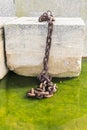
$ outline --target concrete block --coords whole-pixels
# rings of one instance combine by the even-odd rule
[[[29,16],[33,17],[34,16],[38,16],[43,13],[43,12],[48,10],[48,9],[52,10],[55,14],[56,16],[58,14],[60,10],[59,11],[60,7],[60,2],[57,2],[57,0],[52,1],[54,0],[42,0],[44,1],[38,0],[15,0],[16,14],[16,15],[20,17],[21,16]]]
[[[84,20],[86,24],[85,39],[83,53],[83,57],[87,57],[87,0],[15,0],[16,15],[20,17],[21,16],[39,16],[43,13],[42,12],[49,10],[51,10],[53,12],[54,16],[69,17],[82,17]]]
[[[18,74],[26,76],[35,76],[39,74],[41,72],[42,68],[44,53],[45,52],[47,29],[47,22],[41,23],[38,22],[38,18],[32,17],[28,18],[24,17],[26,18],[21,18],[17,21],[9,22],[9,23],[5,25],[5,29],[6,47],[6,52],[7,62],[8,68]],[[70,77],[77,76],[80,74],[81,70],[81,63],[83,47],[84,37],[84,23],[81,18],[56,18],[54,23],[54,27],[52,44],[50,53],[49,64],[49,72],[52,76],[59,77]]]
[[[81,16],[83,19],[85,23],[85,39],[84,46],[83,57],[87,57],[87,0],[83,0],[83,4],[81,6]]]
[[[0,17],[6,17],[15,16],[15,9],[14,0],[0,0]]]
[[[56,16],[74,16],[72,17],[76,16],[80,16],[80,12],[81,4],[82,4],[80,0],[72,0],[74,1],[68,0],[41,0],[43,1],[39,0],[15,0],[16,14],[18,16],[38,16],[43,12],[49,10],[51,10],[54,14]]]
[[[12,17],[13,18],[8,17],[0,17],[0,79],[1,79],[7,74],[8,70],[6,64],[6,63],[5,59],[6,61],[5,56],[5,45],[4,32],[4,24],[16,18]]]

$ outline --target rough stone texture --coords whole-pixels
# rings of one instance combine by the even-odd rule
[[[41,72],[42,68],[44,54],[45,50],[47,30],[47,23],[39,23],[37,18],[20,18],[19,20],[15,22],[16,21],[10,22],[11,23],[5,25],[6,48],[6,50],[7,64],[9,68],[9,69],[17,73],[18,74],[28,76],[35,76],[39,74]],[[52,44],[50,55],[49,64],[49,73],[53,75],[51,76],[62,77],[70,77],[77,76],[80,74],[81,68],[81,61],[83,44],[84,34],[84,22],[79,18],[56,18],[54,24],[54,28]]]
[[[44,1],[40,0],[17,0],[15,1],[16,9],[16,15],[19,16],[32,16],[30,17],[34,16],[38,16],[44,11],[48,10],[48,8],[54,12],[56,16],[57,12],[57,9],[59,13],[60,9],[59,11],[60,7],[59,9],[60,5],[60,2],[57,2],[57,0],[52,1],[54,0],[42,0]]]
[[[4,37],[4,25],[5,23],[10,21],[16,18],[11,17],[13,18],[7,17],[0,17],[0,79],[1,79],[7,74],[8,70],[5,63],[5,55],[4,51],[5,53],[4,46],[5,48],[4,42],[5,44]]]
[[[83,57],[87,57],[87,0],[15,0],[16,14],[18,16],[38,16],[43,12],[49,9],[53,11],[51,12],[53,12],[55,16],[70,17],[81,17],[85,20],[86,26],[85,40],[84,44]]]
[[[16,15],[19,16],[38,16],[43,12],[47,10],[51,10],[55,15],[56,16],[80,16],[80,14],[81,10],[80,10],[82,2],[79,1],[81,0],[72,0],[74,1],[68,0],[15,0],[16,10]]]
[[[85,38],[84,47],[83,56],[86,57],[87,57],[87,0],[83,0],[83,4],[81,6],[81,16],[85,22]]]
[[[15,9],[14,0],[0,0],[0,17],[6,17],[15,16]]]

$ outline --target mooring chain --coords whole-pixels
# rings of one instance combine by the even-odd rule
[[[45,20],[48,24],[48,32],[46,40],[45,57],[44,55],[43,64],[43,69],[38,78],[39,78],[40,82],[40,83],[39,87],[34,89],[35,88],[33,88],[27,92],[27,97],[35,97],[40,99],[44,98],[48,98],[54,95],[52,94],[55,93],[57,91],[57,87],[56,84],[53,84],[52,79],[53,78],[49,75],[48,70],[48,64],[50,51],[52,38],[53,26],[53,21],[55,21],[54,19],[51,11],[48,11],[44,13],[39,17],[39,22],[45,22]]]

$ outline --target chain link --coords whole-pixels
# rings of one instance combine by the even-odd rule
[[[27,97],[35,97],[40,99],[45,98],[47,98],[53,96],[53,92],[54,94],[57,90],[57,88],[56,84],[53,84],[52,79],[53,78],[49,75],[48,70],[48,64],[50,51],[52,39],[53,26],[53,22],[55,21],[53,17],[52,12],[48,10],[48,11],[42,14],[39,18],[39,22],[45,22],[45,20],[48,24],[48,31],[46,41],[45,55],[43,61],[43,69],[39,76],[38,77],[40,81],[40,84],[38,88],[33,89],[33,88],[27,92]]]

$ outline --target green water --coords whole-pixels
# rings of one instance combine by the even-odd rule
[[[58,79],[56,78],[52,80],[56,83],[57,83],[59,89],[58,92],[51,98],[42,100],[26,99],[25,94],[29,88],[33,87],[37,87],[37,79],[35,78],[31,78],[19,76],[11,72],[2,80],[0,82],[0,130],[87,130],[87,59],[84,59],[82,65],[82,70],[81,75],[77,78]]]

